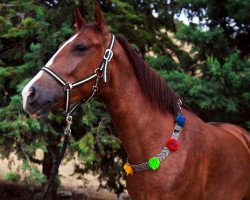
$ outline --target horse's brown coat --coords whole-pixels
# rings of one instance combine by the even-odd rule
[[[127,189],[132,200],[167,200],[169,199],[182,200],[200,199],[205,200],[250,200],[250,157],[249,146],[250,142],[248,133],[243,129],[235,125],[220,123],[215,123],[207,124],[189,111],[182,109],[183,114],[187,117],[186,125],[182,131],[179,140],[180,147],[176,152],[172,152],[162,163],[158,170],[135,173],[127,178]],[[138,82],[138,78],[135,74],[133,63],[129,57],[126,48],[117,41],[114,47],[114,56],[110,63],[109,72],[109,79],[107,85],[102,81],[100,81],[98,95],[106,105],[129,159],[131,163],[138,164],[146,161],[151,157],[157,155],[163,148],[167,139],[170,137],[174,127],[174,112],[162,112],[161,107],[155,108],[142,90],[142,85]],[[86,43],[93,48],[80,60],[74,62],[65,69],[62,68],[64,61],[71,59],[70,47],[65,48],[60,54],[60,57],[56,58],[52,68],[62,76],[71,80],[76,81],[89,74],[94,70],[100,61],[101,57],[111,38],[98,5],[96,3],[95,12],[95,18],[97,29],[89,27],[81,30],[76,40]],[[73,101],[82,99],[88,96],[93,83],[91,82],[73,91]],[[43,88],[49,78],[45,74],[36,84]],[[55,103],[54,108],[63,106],[63,97],[60,101]],[[175,93],[169,93],[171,98]],[[82,18],[75,21],[82,22]],[[63,91],[58,90],[62,95]],[[79,28],[80,24],[75,25]],[[78,13],[75,17],[79,17]]]

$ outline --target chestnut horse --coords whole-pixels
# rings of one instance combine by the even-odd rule
[[[59,49],[42,70],[30,81],[23,90],[23,107],[30,115],[44,116],[50,110],[64,107],[65,103],[63,85],[71,91],[69,102],[72,104],[96,95],[104,102],[116,128],[118,135],[127,154],[129,162],[134,165],[143,163],[161,152],[176,125],[175,120],[180,108],[178,104],[178,97],[167,85],[137,54],[123,37],[117,36],[112,46],[111,42],[113,35],[109,32],[98,3],[95,3],[94,23],[87,23],[78,12],[75,13],[76,21],[76,33],[68,40],[61,45]],[[235,125],[223,123],[213,123],[207,124],[194,114],[182,107],[181,112],[186,118],[186,125],[182,128],[178,141],[179,147],[177,151],[171,152],[156,170],[135,171],[128,176],[126,182],[130,198],[136,200],[165,200],[169,199],[182,200],[196,199],[209,200],[250,200],[250,137],[245,130]],[[76,84],[62,84],[63,81],[72,83],[80,80],[89,79],[78,87],[71,87]],[[63,80],[55,80],[55,75]],[[106,67],[102,66],[104,62],[108,63]],[[94,95],[92,89],[96,89]],[[49,74],[54,71],[54,75]]]

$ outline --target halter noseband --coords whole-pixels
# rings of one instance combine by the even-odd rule
[[[97,91],[98,91],[98,85],[100,78],[103,78],[104,82],[107,82],[107,71],[109,63],[113,56],[113,52],[112,50],[114,46],[115,41],[115,37],[112,33],[111,36],[111,40],[108,49],[105,51],[102,62],[99,67],[95,69],[94,73],[83,79],[72,83],[64,81],[64,80],[53,71],[47,67],[45,67],[41,68],[41,69],[53,78],[61,85],[63,86],[65,93],[65,100],[66,98],[65,106],[65,110],[68,115],[81,103],[86,103],[92,99]],[[95,78],[96,80],[95,85],[93,85],[92,90],[90,96],[86,99],[77,103],[70,108],[70,92],[72,89],[80,86],[87,83]]]

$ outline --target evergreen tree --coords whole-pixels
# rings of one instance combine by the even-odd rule
[[[185,0],[181,0],[176,2],[178,3],[178,12],[185,12],[190,20],[195,16],[200,19],[200,24],[191,23],[188,27],[187,25],[179,24],[175,35],[177,39],[192,46],[190,53],[193,64],[191,68],[182,68],[183,71],[162,72],[167,80],[168,79],[172,87],[177,90],[190,106],[206,121],[222,121],[234,123],[242,126],[250,130],[249,111],[250,107],[249,104],[250,100],[249,96],[250,80],[249,43],[248,39],[250,34],[249,23],[249,13],[246,12],[250,7],[250,2],[234,0],[226,1],[197,1],[190,3]],[[176,84],[177,78],[180,78],[180,84]],[[187,76],[187,73],[193,76]]]

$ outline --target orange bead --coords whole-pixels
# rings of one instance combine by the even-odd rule
[[[123,168],[127,174],[128,175],[133,175],[133,169],[130,165],[129,163],[125,163]]]

